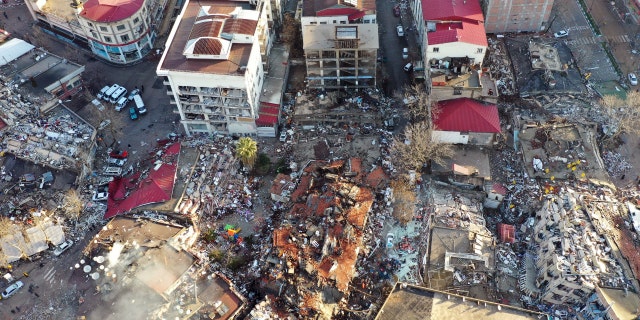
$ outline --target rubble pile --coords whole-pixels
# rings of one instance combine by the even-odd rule
[[[602,221],[598,213],[594,210],[593,203],[584,203],[580,198],[580,194],[570,189],[565,190],[557,195],[547,195],[544,203],[537,215],[539,219],[534,227],[533,238],[536,244],[535,250],[538,282],[541,290],[540,300],[550,304],[581,304],[586,296],[592,293],[597,285],[609,287],[623,287],[627,282],[622,267],[612,255],[609,240],[601,234],[602,230],[598,226]]]
[[[350,292],[350,283],[356,272],[356,262],[361,249],[368,217],[374,201],[374,196],[371,190],[362,185],[362,172],[355,171],[350,161],[340,160],[328,163],[315,161],[309,164],[303,171],[300,182],[291,196],[293,205],[276,226],[273,232],[273,246],[276,251],[272,253],[276,255],[265,260],[272,262],[264,271],[268,281],[285,281],[289,285],[294,285],[286,290],[297,292],[298,299],[291,299],[292,306],[303,316],[327,312],[320,304],[323,287],[330,286],[342,294]],[[337,304],[339,300],[323,302],[328,305]]]
[[[618,153],[611,151],[607,152],[604,152],[603,156],[603,160],[605,164],[605,167],[608,173],[612,177],[622,177],[632,169],[632,166],[626,160],[623,156]]]
[[[14,124],[3,132],[1,148],[21,158],[57,169],[70,169],[78,172],[83,162],[88,160],[88,153],[94,141],[95,129],[60,107],[52,113],[41,117],[33,114],[27,114],[23,118],[14,120]]]
[[[490,51],[487,55],[482,66],[488,68],[492,78],[496,80],[496,86],[498,91],[498,95],[503,96],[510,96],[516,94],[516,84],[513,73],[510,67],[511,65],[507,50],[504,42],[496,40],[492,38],[488,38],[488,40]]]

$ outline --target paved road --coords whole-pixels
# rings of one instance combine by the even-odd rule
[[[380,53],[386,60],[383,64],[383,75],[379,82],[383,87],[386,94],[390,95],[406,86],[410,81],[408,73],[403,70],[404,65],[409,61],[402,58],[402,48],[409,47],[407,37],[398,37],[396,31],[396,26],[401,23],[401,18],[393,16],[393,8],[396,3],[395,1],[381,0],[376,1],[379,31]],[[404,12],[409,11],[406,8]]]

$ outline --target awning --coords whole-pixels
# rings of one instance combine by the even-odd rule
[[[13,38],[0,46],[0,66],[3,66],[11,62],[35,48],[34,46],[20,39]]]

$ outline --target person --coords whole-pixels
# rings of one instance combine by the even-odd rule
[[[3,12],[3,14],[6,20],[7,18],[8,20],[8,17],[6,13],[7,12]]]
[[[141,90],[141,93],[144,93],[144,85],[141,85],[140,89],[141,88],[140,92]]]

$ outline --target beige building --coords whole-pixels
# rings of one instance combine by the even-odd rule
[[[545,30],[548,26],[551,10],[555,0],[530,0],[526,1],[518,0],[481,0],[481,4],[485,15],[485,27],[487,33],[524,32],[537,32]]]
[[[89,49],[97,56],[112,63],[121,64],[130,64],[142,59],[156,47],[155,41],[157,36],[171,21],[175,10],[183,4],[183,0],[89,0],[85,2],[77,0],[68,1],[56,0],[39,0],[35,1],[24,1],[33,19],[38,22],[38,26],[46,33],[71,44]]]
[[[188,1],[180,15],[169,36],[166,49],[157,68],[157,75],[163,78],[172,102],[176,107],[175,112],[180,114],[181,121],[187,134],[201,133],[249,136],[257,135],[258,129],[256,120],[259,116],[260,105],[259,100],[265,78],[263,62],[271,38],[267,19],[261,19],[261,13],[250,9],[251,5],[247,2],[215,1],[201,1],[194,2]]]
[[[376,87],[377,51],[379,47],[378,30],[375,2],[371,0],[359,1],[340,1],[336,0],[322,1],[304,0],[301,21],[303,40],[303,47],[306,60],[307,74],[307,85],[312,88],[340,89],[345,88],[361,88]]]

